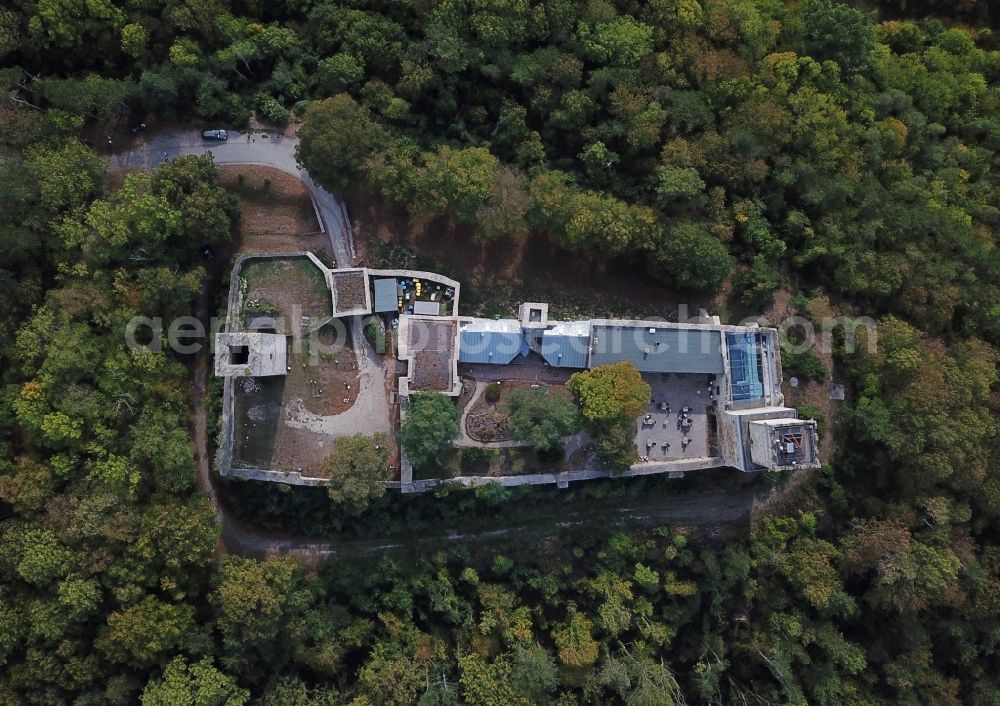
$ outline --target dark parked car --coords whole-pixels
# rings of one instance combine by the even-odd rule
[[[226,130],[218,129],[211,130],[204,130],[202,134],[203,138],[207,140],[224,141],[228,139],[228,134]]]

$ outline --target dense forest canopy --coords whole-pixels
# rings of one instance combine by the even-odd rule
[[[225,0],[15,0],[0,8],[0,80],[9,99],[0,109],[0,611],[0,704],[447,704],[994,704],[1000,701],[1000,476],[996,467],[1000,270],[995,231],[1000,220],[1000,63],[989,2],[893,1],[861,9],[823,0],[657,0],[650,2],[487,0],[348,2]],[[219,534],[210,502],[195,486],[187,359],[126,348],[123,329],[132,317],[188,315],[206,280],[198,250],[227,243],[239,209],[208,158],[176,158],[151,171],[112,176],[86,138],[145,120],[243,127],[252,116],[276,126],[301,117],[299,160],[329,189],[364,191],[415,220],[448,222],[480,242],[544,238],[578,258],[629,262],[681,291],[712,292],[728,286],[742,305],[765,307],[777,290],[793,291],[804,315],[819,315],[822,301],[880,318],[878,346],[835,349],[834,362],[852,393],[837,424],[838,453],[821,475],[799,481],[789,501],[759,515],[747,536],[708,537],[690,528],[592,533],[519,549],[455,549],[405,561],[326,564],[315,574],[292,560],[212,559]],[[354,514],[405,527],[418,513],[390,493],[368,498],[345,486]],[[442,491],[439,502],[475,509],[519,502],[523,493]],[[619,429],[614,415],[593,422]]]

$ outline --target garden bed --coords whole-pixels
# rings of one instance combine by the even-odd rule
[[[489,385],[473,404],[466,418],[466,432],[473,440],[481,442],[506,441],[511,440],[508,429],[509,417],[504,408],[512,392],[516,389],[543,389],[552,394],[563,394],[570,400],[571,395],[564,385],[516,380],[505,380],[499,382],[499,397],[494,401],[488,399],[490,392]]]

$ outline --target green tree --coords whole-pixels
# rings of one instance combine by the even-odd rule
[[[622,361],[617,363],[596,367],[586,371],[574,373],[567,383],[567,387],[577,398],[583,419],[591,429],[599,430],[622,420],[632,421],[646,410],[651,396],[651,388],[644,380],[634,364],[629,361]]]
[[[509,678],[511,667],[509,657],[500,656],[490,664],[477,654],[468,654],[459,659],[460,679],[463,701],[471,706],[499,706],[509,704],[513,706],[527,706],[532,702],[515,692]]]
[[[683,221],[670,226],[662,243],[650,253],[651,271],[655,276],[673,282],[684,290],[710,291],[721,285],[732,269],[733,259],[725,245],[712,235],[703,225],[689,221]]]
[[[324,462],[323,467],[330,477],[328,494],[333,502],[346,505],[353,514],[359,514],[367,508],[371,501],[385,494],[385,486],[381,483],[392,479],[388,464],[390,450],[389,439],[384,433],[379,432],[371,436],[360,434],[337,439],[333,451]]]
[[[369,155],[388,144],[388,138],[383,128],[372,117],[367,109],[359,105],[347,94],[339,94],[331,98],[311,103],[303,118],[303,122],[298,132],[299,143],[296,149],[296,159],[319,184],[330,190],[344,192],[357,188],[362,166]]]
[[[292,676],[285,676],[268,686],[259,700],[260,706],[337,706],[343,701],[334,687],[327,685],[316,688],[310,688],[300,678]]]
[[[847,5],[827,0],[810,0],[802,5],[802,18],[805,28],[805,52],[818,60],[834,60],[846,74],[863,72],[867,67],[870,55],[874,47],[874,34],[872,24],[865,14]]]
[[[410,207],[414,213],[438,216],[445,215],[454,222],[472,222],[481,208],[485,206],[493,193],[493,187],[500,162],[484,147],[455,150],[447,146],[441,146],[434,152],[424,154],[425,165],[417,173],[413,197]]]
[[[197,662],[190,664],[182,657],[176,657],[168,663],[161,677],[149,682],[144,689],[141,696],[141,706],[242,706],[248,702],[250,697],[249,692],[238,687],[236,681],[217,669],[210,658],[204,658]]]
[[[220,246],[230,240],[232,223],[239,214],[239,203],[237,198],[218,184],[218,172],[211,154],[199,156],[181,156],[161,165],[153,172],[151,184],[152,193],[164,198],[180,212],[182,225],[177,239],[171,243],[181,260],[190,260],[198,256],[197,249],[206,244]]]
[[[664,662],[648,656],[630,655],[623,657],[610,655],[601,664],[595,680],[607,691],[605,697],[606,702],[618,702],[626,704],[672,706],[685,703],[684,695],[674,675]]]
[[[108,0],[97,0],[93,2],[78,2],[74,0],[43,0],[32,6],[26,17],[29,37],[36,50],[55,54],[66,66],[91,64],[100,57],[112,57],[116,55],[118,30],[124,25],[126,16],[124,9]]]
[[[223,664],[239,669],[256,681],[279,670],[288,661],[292,647],[302,634],[301,614],[310,596],[303,588],[299,565],[289,558],[258,561],[225,557],[213,579],[214,587],[208,599],[216,617],[216,626],[221,633],[224,650]]]
[[[626,15],[607,22],[598,22],[592,25],[583,23],[578,30],[578,40],[586,56],[600,65],[608,63],[624,66],[635,66],[653,50],[653,28],[636,20],[630,16]]]
[[[148,478],[158,486],[173,492],[179,492],[194,486],[194,469],[193,465],[194,447],[189,437],[187,430],[180,426],[175,416],[166,411],[148,408],[142,412],[132,430],[132,443],[131,460],[145,469],[149,469]]]
[[[669,205],[680,199],[692,199],[702,194],[705,188],[705,183],[700,177],[698,171],[691,167],[677,167],[665,165],[659,168],[657,172],[658,182],[657,193],[665,205]]]
[[[435,458],[450,445],[451,441],[459,435],[459,411],[450,398],[435,392],[418,392],[410,395],[409,408],[405,421],[400,429],[399,438],[412,464],[416,467],[421,467]]]
[[[196,495],[185,500],[168,499],[147,507],[143,513],[137,535],[129,550],[129,554],[141,560],[150,573],[151,582],[156,581],[162,589],[171,593],[178,599],[197,594],[206,574],[204,568],[210,560],[218,542],[219,531],[209,499],[203,495]]]
[[[596,662],[599,654],[599,644],[593,637],[592,633],[593,627],[592,623],[586,616],[575,609],[571,609],[567,621],[556,626],[551,633],[558,651],[559,660],[566,666],[572,668],[588,667]]]
[[[102,186],[103,168],[102,160],[91,150],[77,142],[68,142],[58,147],[40,146],[28,152],[27,171],[37,183],[42,207],[53,215],[82,206],[99,192]]]
[[[40,81],[36,90],[52,106],[60,109],[98,119],[108,119],[126,114],[138,93],[138,87],[133,80],[122,80],[91,74],[83,78],[47,79]]]
[[[530,203],[530,196],[527,186],[527,180],[521,172],[500,164],[496,170],[489,195],[476,211],[475,220],[478,227],[478,236],[487,241],[502,238],[522,239],[528,235],[527,213]]]
[[[39,587],[49,585],[56,579],[67,575],[72,569],[73,553],[50,530],[33,527],[15,527],[5,529],[5,537],[0,549],[13,565],[18,576],[25,581]]]
[[[112,662],[127,663],[139,668],[147,668],[166,655],[173,653],[192,640],[195,628],[193,607],[189,605],[165,603],[148,594],[140,602],[113,612],[108,616],[107,625],[98,638],[97,646]]]
[[[512,392],[506,403],[506,410],[510,416],[509,428],[512,438],[532,441],[537,451],[545,451],[558,445],[561,436],[571,433],[576,427],[576,410],[570,402],[560,395],[554,395],[543,389],[530,389],[518,388]]]
[[[346,90],[359,83],[364,77],[364,66],[354,57],[348,54],[341,53],[321,60],[317,66],[316,81],[321,90],[328,94],[336,94]]]
[[[541,646],[535,645],[528,647],[521,647],[515,650],[511,658],[510,682],[515,692],[534,704],[545,704],[559,685],[558,669],[551,653]]]
[[[130,23],[121,28],[121,50],[136,60],[141,61],[145,57],[148,46],[148,32],[142,25],[134,23]]]
[[[46,501],[56,492],[57,480],[51,467],[24,456],[20,456],[16,460],[10,472],[0,475],[0,498],[13,506],[16,511],[25,515],[40,510]]]
[[[555,241],[561,246],[570,250],[616,255],[650,246],[658,237],[660,228],[653,210],[645,206],[628,204],[619,199],[599,192],[587,190],[572,193],[567,201],[562,204],[564,219],[553,233]]]
[[[598,460],[605,466],[613,470],[626,470],[639,460],[638,454],[635,443],[636,427],[634,420],[624,418],[609,423],[596,432],[596,448]]]

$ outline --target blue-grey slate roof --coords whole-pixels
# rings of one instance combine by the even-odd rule
[[[374,279],[374,313],[394,312],[398,312],[397,283],[395,278],[383,278],[379,279]]]
[[[602,325],[593,325],[592,333],[593,350],[590,357],[590,368],[626,360],[632,361],[640,372],[720,374],[724,372],[721,348],[721,331],[704,329],[646,326],[626,327]]]
[[[520,332],[502,331],[462,330],[460,333],[459,362],[463,363],[498,364],[508,364],[523,351],[524,342]]]
[[[541,355],[550,366],[557,367],[586,368],[587,364],[589,341],[589,336],[585,335],[559,334],[547,331],[542,334]]]

